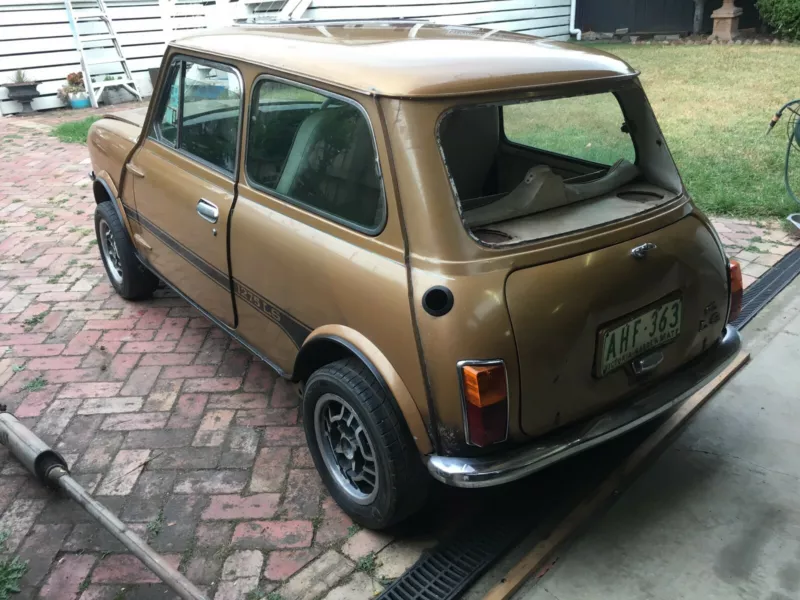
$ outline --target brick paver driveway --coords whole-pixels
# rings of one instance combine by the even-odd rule
[[[263,597],[274,588],[283,598],[317,598],[339,584],[332,598],[368,598],[381,588],[373,574],[397,575],[420,549],[388,547],[377,561],[384,564],[376,573],[370,552],[379,553],[392,538],[357,530],[325,493],[305,447],[296,391],[178,298],[161,289],[150,302],[131,303],[118,298],[107,281],[96,247],[87,151],[84,146],[60,143],[32,121],[0,118],[0,402],[67,458],[78,481],[212,596],[222,599]],[[0,532],[7,533],[6,551],[30,561],[21,598],[104,600],[170,596],[160,583],[78,507],[43,489],[0,447]]]
[[[269,598],[351,600],[370,597],[381,589],[379,578],[397,577],[433,539],[432,526],[400,540],[355,529],[323,490],[304,444],[296,391],[174,295],[161,290],[152,301],[132,303],[117,297],[106,279],[95,244],[88,155],[84,146],[63,144],[48,135],[46,123],[71,118],[69,111],[30,119],[0,119],[0,402],[66,457],[82,484],[216,599]],[[0,531],[9,534],[5,550],[30,561],[21,598],[108,600],[169,597],[166,588],[76,506],[43,489],[0,448]],[[792,248],[786,236],[776,225],[768,230],[737,221],[716,220],[724,241],[745,263],[748,284]],[[451,516],[460,500],[433,509]],[[447,529],[444,519],[429,511],[429,521]]]

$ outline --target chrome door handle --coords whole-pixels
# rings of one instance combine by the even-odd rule
[[[656,369],[660,365],[664,358],[663,352],[658,351],[636,359],[632,361],[631,365],[635,375],[642,375],[650,372]]]
[[[217,223],[219,216],[219,210],[217,206],[210,202],[202,198],[198,201],[197,208],[197,213],[204,219],[212,223]]]
[[[140,178],[145,178],[145,173],[141,169],[132,163],[128,162],[126,166],[127,170],[133,175]]]

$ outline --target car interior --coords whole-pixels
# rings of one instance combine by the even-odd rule
[[[184,116],[184,121],[181,131],[181,148],[226,171],[232,172],[235,167],[239,119],[239,99],[229,100],[205,100],[189,103],[184,110],[190,107],[200,114],[188,114]]]
[[[369,229],[379,226],[382,220],[381,186],[372,136],[366,119],[357,108],[349,104],[333,101],[319,103],[304,103],[270,104],[259,106],[252,119],[247,160],[248,176],[259,185],[321,211]]]
[[[503,133],[503,107],[498,105],[454,109],[444,116],[440,124],[439,139],[445,162],[456,193],[465,227],[481,242],[492,245],[549,237],[583,229],[628,217],[650,209],[673,197],[674,193],[647,181],[638,165],[622,157],[609,166],[510,142]]]

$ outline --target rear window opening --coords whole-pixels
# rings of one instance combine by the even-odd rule
[[[478,241],[491,245],[516,243],[560,235],[631,217],[652,209],[674,198],[682,186],[643,93],[637,88],[618,95],[610,92],[509,103],[455,108],[444,115],[439,126],[439,141],[465,226]],[[632,109],[623,112],[623,94]]]

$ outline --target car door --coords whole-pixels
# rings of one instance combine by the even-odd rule
[[[184,56],[177,56],[170,63],[147,136],[126,168],[134,181],[135,210],[129,212],[138,225],[137,249],[154,270],[197,305],[230,327],[236,327],[228,259],[228,222],[236,195],[236,179],[243,96],[242,75],[231,66]]]

